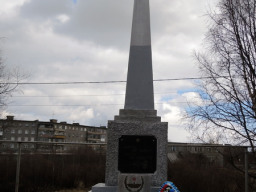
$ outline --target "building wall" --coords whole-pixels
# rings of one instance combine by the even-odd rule
[[[0,120],[0,140],[20,141],[36,141],[37,135],[37,127],[38,121],[30,121],[14,120],[14,117],[10,116],[8,116],[6,120]],[[1,145],[1,148],[4,149],[13,150],[17,148],[17,144],[13,143],[6,143]],[[24,144],[22,149],[29,150],[34,150],[35,148],[35,144]]]
[[[107,136],[106,127],[99,127],[80,125],[77,123],[69,124],[65,122],[58,122],[54,118],[47,122],[43,121],[31,121],[15,120],[13,116],[7,116],[7,119],[0,119],[0,140],[19,141],[36,141],[59,142],[75,142],[82,143],[86,142],[91,143],[105,143]],[[64,146],[59,145],[53,149],[53,146],[38,144],[29,143],[27,144],[23,144],[23,148],[29,150],[39,150],[43,151],[56,150],[63,150]],[[2,143],[0,146],[0,151],[13,150],[17,150],[17,144],[13,143]]]
[[[242,157],[240,157],[244,155],[244,148],[239,146],[224,145],[218,144],[220,145],[212,144],[207,144],[193,143],[195,144],[187,143],[181,143],[169,142],[168,145],[168,157],[170,161],[174,161],[179,159],[179,155],[181,155],[187,153],[198,154],[202,154],[207,157],[210,163],[223,167],[227,164],[227,158],[231,157],[237,159],[236,162],[241,163],[238,161],[241,161]]]

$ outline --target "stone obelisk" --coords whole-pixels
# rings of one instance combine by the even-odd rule
[[[132,27],[131,38],[130,51],[128,69],[127,81],[126,92],[125,105],[124,109],[147,110],[154,110],[154,103],[153,84],[152,61],[151,46],[150,17],[149,4],[149,0],[134,0],[134,7]]]
[[[152,70],[151,38],[150,23],[149,0],[134,0],[133,20],[132,25],[131,40],[127,79],[125,103],[124,109],[120,109],[119,114],[112,120],[108,122],[108,133],[105,184],[98,184],[91,189],[94,192],[120,191],[118,192],[133,191],[141,192],[146,191],[156,192],[167,178],[167,134],[168,124],[165,122],[161,122],[161,118],[157,116],[157,112],[154,108],[153,75]]]

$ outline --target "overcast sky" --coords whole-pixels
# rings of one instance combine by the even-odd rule
[[[18,68],[25,74],[29,76],[24,82],[71,82],[104,81],[126,81],[127,72],[133,4],[133,0],[0,0],[0,37],[4,37],[0,41],[1,57],[8,68]],[[115,83],[111,84],[78,84],[56,85],[24,85],[20,87],[22,91],[14,93],[2,115],[14,115],[15,119],[47,121],[52,118],[69,123],[77,122],[84,125],[98,126],[102,125],[106,126],[108,120],[112,120],[124,106],[125,83]],[[209,7],[213,6],[216,0],[150,0],[153,71],[154,79],[162,79],[196,77],[200,76],[192,51],[201,49],[206,29],[207,19],[205,15]],[[155,107],[164,122],[168,122],[169,128],[169,141],[178,142],[190,142],[189,133],[185,131],[181,118],[188,101],[195,99],[195,82],[186,80],[154,82],[155,102]]]

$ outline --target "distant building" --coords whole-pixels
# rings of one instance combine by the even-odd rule
[[[73,142],[80,143],[84,142],[89,143],[105,143],[107,138],[107,130],[105,126],[98,127],[81,125],[78,123],[69,124],[65,122],[59,122],[55,119],[52,119],[48,122],[36,120],[34,121],[18,120],[14,119],[14,116],[7,116],[7,119],[0,119],[0,140],[19,141],[29,141],[23,145],[23,150],[27,150],[32,151],[36,150],[43,151],[48,151],[53,149],[53,146],[42,144],[29,143],[31,141],[36,141],[59,142]],[[17,144],[13,143],[2,143],[0,147],[0,151],[13,150],[17,150]],[[67,149],[66,147],[61,145],[57,145],[57,148],[55,145],[55,150],[60,150]]]
[[[185,154],[189,153],[194,154],[202,154],[206,157],[207,157],[210,163],[213,164],[217,165],[222,167],[227,165],[231,157],[232,157],[232,161],[236,164],[243,164],[244,155],[245,149],[243,146],[234,146],[230,145],[214,144],[192,143],[184,143],[170,142],[169,141],[167,150],[169,160],[171,161],[175,161],[177,160]]]
[[[6,116],[8,117],[4,120],[0,120],[0,140],[20,141],[36,141],[37,137],[37,133],[38,121],[32,121],[14,120],[14,116]],[[13,150],[17,148],[17,144],[13,143],[2,143],[1,148],[1,150]],[[34,145],[36,144],[24,144],[23,147],[24,150],[34,150],[36,146]]]

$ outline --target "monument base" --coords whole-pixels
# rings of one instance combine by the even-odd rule
[[[161,118],[157,116],[156,110],[133,110],[121,109],[118,117],[116,115],[114,120],[108,122],[108,135],[106,163],[106,174],[105,181],[107,186],[118,186],[118,175],[121,173],[132,173],[151,174],[151,186],[161,186],[167,179],[167,136],[168,124],[165,122],[161,122]],[[136,142],[144,144],[136,149],[137,143]],[[144,148],[145,146],[150,146],[150,151]],[[146,154],[145,156],[137,154],[138,150],[142,154]],[[134,140],[134,136],[139,138],[135,139]],[[136,154],[132,152],[136,150]],[[157,150],[151,149],[151,148],[155,148]],[[154,159],[150,157],[155,156]],[[124,160],[127,158],[127,162]],[[135,166],[139,165],[139,167]]]
[[[92,192],[118,192],[118,186],[106,186],[105,183],[99,183],[95,185],[92,187]],[[151,191],[149,192],[158,192],[160,188],[161,187],[151,187]]]

